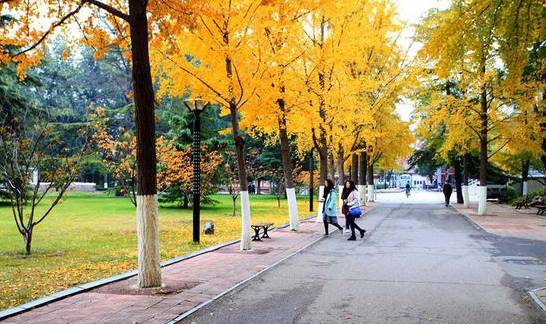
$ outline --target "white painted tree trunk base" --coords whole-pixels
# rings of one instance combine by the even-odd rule
[[[286,190],[288,203],[289,213],[289,219],[290,229],[293,231],[298,231],[299,227],[299,218],[297,205],[297,201],[295,192],[295,188],[287,188]]]
[[[375,200],[375,198],[374,185],[368,185],[368,194],[367,201],[372,202],[376,201]]]
[[[157,195],[137,195],[136,199],[137,203],[137,231],[138,253],[138,288],[144,288],[161,287],[160,248],[159,239],[159,231],[158,208]]]
[[[523,196],[527,196],[528,194],[528,181],[524,181],[522,185],[522,190]]]
[[[467,185],[463,185],[462,187],[463,203],[463,207],[465,208],[469,208],[470,204],[470,202],[469,189]]]
[[[366,205],[366,186],[364,185],[359,185],[358,184],[357,189],[359,193],[359,198],[360,202],[362,205]]]
[[[318,223],[322,223],[323,221],[322,212],[323,214],[323,205],[322,198],[324,193],[324,189],[325,187],[321,185],[322,186],[319,186],[318,206],[317,211],[317,215],[316,222]]]
[[[478,186],[478,215],[485,215],[487,212],[487,186]]]
[[[242,251],[251,249],[251,223],[250,206],[249,195],[248,191],[240,191],[241,203],[241,209],[242,225],[240,246],[240,250]]]

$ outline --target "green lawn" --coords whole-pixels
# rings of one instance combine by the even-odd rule
[[[23,256],[24,246],[22,238],[17,231],[9,206],[0,206],[0,309],[8,308],[71,286],[87,282],[115,274],[136,269],[136,232],[135,209],[127,199],[111,197],[101,193],[88,194],[70,193],[45,221],[36,227],[33,242],[33,255],[29,257]],[[231,196],[217,195],[212,198],[220,202],[213,206],[203,206],[201,221],[211,220],[215,222],[217,232],[213,235],[202,235],[202,242],[199,246],[192,243],[191,209],[180,209],[163,205],[160,210],[161,256],[163,260],[186,254],[199,249],[238,238],[240,231],[240,216],[238,203],[236,217],[232,216]],[[277,208],[277,202],[274,196],[262,195],[253,195],[251,199],[252,222],[270,221],[278,225],[288,223],[286,201],[281,201],[281,208]],[[299,199],[298,203],[301,217],[309,216],[306,199]]]

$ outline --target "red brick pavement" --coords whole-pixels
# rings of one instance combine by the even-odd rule
[[[136,278],[134,277],[104,286],[66,298],[7,319],[4,323],[164,323],[171,320],[204,302],[208,301],[266,268],[320,239],[322,235],[322,225],[311,220],[302,223],[300,232],[292,232],[287,229],[277,230],[271,234],[272,239],[261,242],[254,242],[252,251],[240,252],[238,249],[239,245],[235,244],[176,263],[163,268],[163,277],[164,287],[159,291],[149,291],[145,293],[136,289]]]
[[[546,241],[546,216],[542,216],[536,215],[536,208],[516,210],[513,206],[502,204],[492,203],[488,203],[488,214],[483,216],[477,215],[477,205],[472,205],[466,210],[462,205],[458,204],[453,205],[457,210],[465,215],[485,230],[491,233],[503,236],[507,236],[528,239]]]

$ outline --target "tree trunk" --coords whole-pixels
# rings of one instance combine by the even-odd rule
[[[358,154],[354,153],[351,156],[351,170],[353,171],[352,178],[352,179],[356,186],[357,184],[358,186]]]
[[[239,110],[236,101],[236,97],[231,97],[229,105],[233,138],[236,149],[237,163],[239,179],[241,203],[241,208],[242,224],[240,250],[249,250],[251,247],[251,239],[250,228],[251,224],[250,205],[248,191],[248,182],[245,164],[245,142],[240,132],[239,117]],[[232,81],[233,75],[233,68],[231,59],[228,55],[225,60],[227,78]],[[229,90],[230,94],[233,94],[233,85],[230,85]],[[228,44],[229,40],[226,35],[224,39],[225,43]]]
[[[25,254],[27,255],[31,255],[32,236],[32,233],[33,229],[31,224],[31,227],[28,232],[26,232],[24,236],[25,248]]]
[[[527,196],[528,192],[528,176],[530,165],[530,160],[528,159],[524,159],[522,162],[522,194],[523,196]]]
[[[333,181],[335,186],[335,159],[333,154],[331,152],[328,157],[328,165],[329,179]]]
[[[257,178],[257,190],[256,194],[259,194],[257,195],[261,194],[261,179],[259,178]]]
[[[374,177],[374,166],[372,161],[370,161],[368,167],[368,201],[374,202],[375,200],[375,196]]]
[[[469,198],[469,190],[468,186],[469,174],[469,167],[468,165],[470,156],[468,152],[463,155],[463,184],[462,188],[463,196],[463,203],[464,208],[469,208],[470,203]]]
[[[478,215],[485,215],[487,212],[487,175],[488,153],[488,113],[487,92],[484,85],[480,98],[481,111],[480,116],[481,121],[480,136],[480,179],[479,198]],[[485,75],[485,65],[482,70]]]
[[[457,199],[457,203],[462,204],[464,201],[462,189],[462,183],[461,164],[459,159],[454,159],[453,164],[453,165],[455,172],[456,192]]]
[[[156,174],[156,162],[154,98],[154,94],[149,59],[148,36],[148,26],[146,9],[147,1],[129,0],[131,50],[132,56],[132,74],[135,109],[137,150],[136,154],[137,170],[137,225],[138,247],[138,284],[140,288],[157,287],[161,286],[158,216]]]
[[[232,196],[233,210],[233,215],[235,218],[236,214],[236,204],[237,196]]]
[[[313,202],[314,196],[314,161],[313,150],[312,148],[309,154],[309,172],[310,176],[309,183],[309,210],[310,212],[314,211],[314,200]]]
[[[290,156],[291,156],[287,129],[285,100],[281,98],[276,101],[282,114],[281,115],[278,120],[279,126],[279,135],[281,150],[281,160],[282,158],[284,176],[289,212],[289,218],[290,230],[297,231],[299,227],[299,219],[294,185],[293,180],[291,161]],[[281,87],[281,92],[284,92],[284,87]],[[280,199],[279,201],[279,207],[280,205]]]
[[[360,198],[361,203],[365,204],[366,200],[366,185],[367,163],[367,153],[362,151],[359,155],[358,170],[358,187]]]
[[[340,144],[337,156],[337,161],[338,181],[338,186],[343,186],[344,184],[345,177],[344,168],[344,151]]]
[[[183,195],[183,208],[185,209],[189,208],[189,201],[187,192],[184,192]]]
[[[374,185],[374,165],[371,161],[367,168],[368,174],[368,185]]]

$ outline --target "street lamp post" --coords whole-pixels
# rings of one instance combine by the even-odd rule
[[[189,99],[184,101],[185,106],[194,114],[193,127],[193,138],[192,153],[193,175],[192,184],[193,202],[192,206],[193,210],[193,240],[196,244],[200,242],[200,113],[209,105],[204,103],[200,97],[195,99]]]

